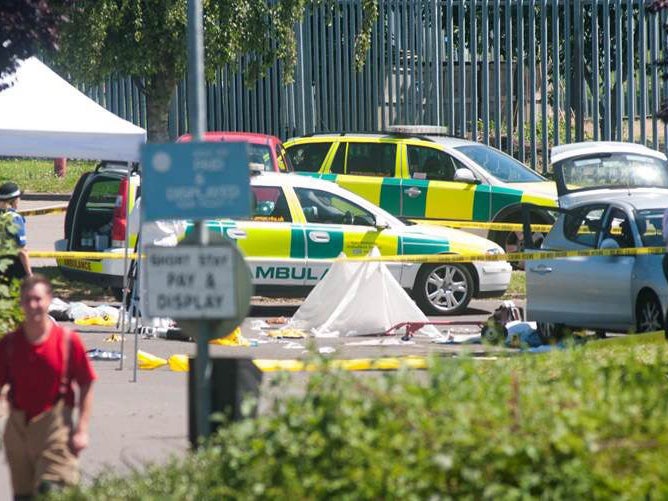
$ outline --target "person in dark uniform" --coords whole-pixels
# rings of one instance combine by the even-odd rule
[[[0,273],[0,281],[6,283],[14,279],[20,279],[33,275],[26,246],[27,242],[25,219],[17,211],[18,203],[22,193],[18,185],[12,182],[5,182],[0,187],[0,261],[10,261],[9,266]]]

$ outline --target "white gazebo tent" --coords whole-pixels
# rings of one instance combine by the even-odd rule
[[[0,156],[46,158],[62,157],[87,160],[101,160],[125,162],[131,164],[140,161],[140,146],[146,142],[146,131],[108,111],[75,88],[34,56],[21,62],[14,74],[0,78],[0,85],[9,84],[7,88],[0,91]],[[127,280],[128,256],[126,251],[124,262],[124,280]],[[123,325],[123,339],[126,330]],[[130,239],[126,233],[126,243]]]
[[[0,83],[12,85],[0,92],[0,156],[57,158],[61,157],[91,160],[112,160],[126,162],[138,162],[140,158],[140,146],[146,142],[146,131],[108,111],[79,91],[37,59],[33,57],[21,62],[16,74],[0,79]]]

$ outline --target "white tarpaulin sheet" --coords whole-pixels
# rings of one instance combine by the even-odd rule
[[[379,334],[384,332],[394,325],[405,321],[426,322],[427,318],[393,276],[383,262],[356,262],[340,260],[334,262],[326,275],[314,288],[286,326],[311,332],[318,337],[328,337]],[[433,326],[426,326],[417,333],[435,337],[442,334]],[[378,251],[375,247],[370,255],[378,255]]]
[[[146,131],[106,110],[67,82],[36,58],[32,57],[21,62],[16,74],[1,78],[0,82],[14,84],[0,92],[0,156],[56,158],[61,157],[94,160],[113,160],[127,162],[138,162],[140,158],[140,146],[146,142]]]

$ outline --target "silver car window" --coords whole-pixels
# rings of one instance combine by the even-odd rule
[[[576,243],[590,247],[595,247],[601,230],[602,220],[605,210],[605,206],[598,205],[596,206],[589,206],[576,209],[566,214],[564,220],[564,234],[565,238]]]
[[[663,247],[664,245],[662,222],[663,214],[665,209],[658,208],[656,209],[641,210],[636,212],[636,223],[643,247]]]
[[[620,248],[630,248],[635,247],[635,242],[633,234],[632,226],[627,214],[623,211],[615,208],[611,210],[610,214],[607,220],[603,234],[603,239],[610,238],[616,241]]]

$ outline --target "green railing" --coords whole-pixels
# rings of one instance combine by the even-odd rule
[[[668,95],[655,63],[665,42],[661,28],[666,19],[647,12],[639,0],[475,0],[459,1],[379,0],[379,15],[363,70],[357,71],[354,64],[354,40],[363,20],[360,0],[341,1],[339,16],[331,16],[318,7],[297,28],[299,55],[294,84],[283,85],[282,65],[277,64],[262,80],[247,86],[242,75],[245,63],[219,70],[207,90],[209,130],[243,130],[270,133],[284,138],[316,131],[377,131],[396,124],[442,125],[450,133],[495,145],[541,171],[545,170],[551,145],[585,139],[634,141],[665,150],[667,128],[653,116],[662,98]],[[145,127],[145,104],[138,90],[127,80],[119,79],[85,90],[107,108]],[[170,132],[175,136],[187,131],[185,85],[177,87],[170,118]]]

